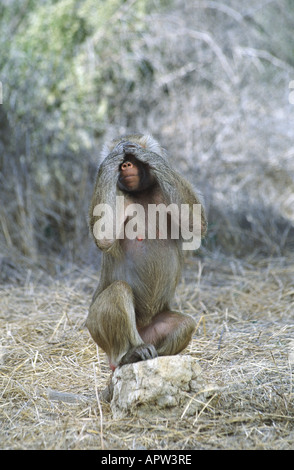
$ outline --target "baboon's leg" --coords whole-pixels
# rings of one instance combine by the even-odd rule
[[[153,346],[149,344],[145,344],[137,330],[132,290],[130,286],[124,281],[115,281],[96,297],[90,307],[86,325],[94,341],[105,351],[108,356],[110,366],[113,370],[119,365],[135,362],[151,358],[157,355]]]
[[[174,355],[182,351],[190,342],[196,326],[194,319],[189,315],[171,311],[165,311],[158,314],[154,317],[149,325],[139,330],[140,335],[144,342],[153,344],[157,351],[158,355]]]

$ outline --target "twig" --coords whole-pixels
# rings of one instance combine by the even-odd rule
[[[102,409],[97,386],[97,381],[95,368],[95,364],[93,363],[94,378],[95,384],[95,390],[98,407],[100,416],[100,432],[101,446],[102,450],[104,450],[103,431],[103,416]]]
[[[217,396],[217,393],[215,393],[205,404],[198,415],[197,416],[193,423],[193,427],[198,420],[201,415],[204,411],[209,405],[213,399]]]

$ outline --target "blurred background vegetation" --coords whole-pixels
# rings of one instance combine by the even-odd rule
[[[198,0],[2,0],[0,7],[0,74],[3,102],[0,106],[0,260],[2,280],[17,279],[21,265],[39,266],[52,273],[67,263],[95,265],[99,257],[87,227],[88,207],[102,146],[105,139],[132,131],[151,132],[168,151],[172,163],[204,194],[209,220],[209,234],[202,250],[209,254],[224,253],[231,256],[287,256],[294,248],[294,104],[290,103],[290,81],[294,79],[294,2],[290,0],[209,1]]]

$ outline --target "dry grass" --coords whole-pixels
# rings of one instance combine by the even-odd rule
[[[188,258],[184,278],[177,292],[176,306],[194,315],[198,322],[198,328],[188,353],[197,357],[208,379],[219,384],[221,388],[220,398],[216,403],[212,403],[196,416],[180,418],[183,410],[179,410],[179,420],[158,418],[156,412],[153,419],[136,419],[113,420],[109,406],[100,401],[98,392],[104,387],[109,375],[104,353],[98,351],[83,326],[92,291],[97,281],[92,271],[76,271],[60,280],[43,281],[32,273],[22,286],[8,285],[1,287],[0,308],[1,347],[0,352],[0,420],[1,424],[0,443],[3,449],[272,449],[289,449],[294,447],[294,401],[292,377],[294,365],[294,306],[293,259],[236,260],[212,255],[201,258]]]

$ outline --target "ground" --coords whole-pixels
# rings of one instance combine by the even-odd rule
[[[177,420],[163,418],[154,410],[154,419],[135,419],[113,420],[109,405],[100,400],[100,393],[106,384],[110,374],[104,353],[96,347],[84,326],[92,293],[97,283],[98,275],[91,270],[71,266],[61,277],[44,280],[43,276],[28,270],[25,282],[1,285],[0,306],[0,320],[1,336],[0,363],[1,390],[0,399],[0,441],[2,449],[178,449],[294,449],[294,406],[293,383],[294,353],[294,321],[293,258],[254,258],[240,259],[218,255],[207,254],[201,257],[187,257],[183,279],[175,296],[175,307],[194,316],[197,322],[197,328],[192,342],[184,353],[197,357],[206,377],[220,386],[221,392],[218,398],[206,406],[196,416],[186,417],[181,409]]]

